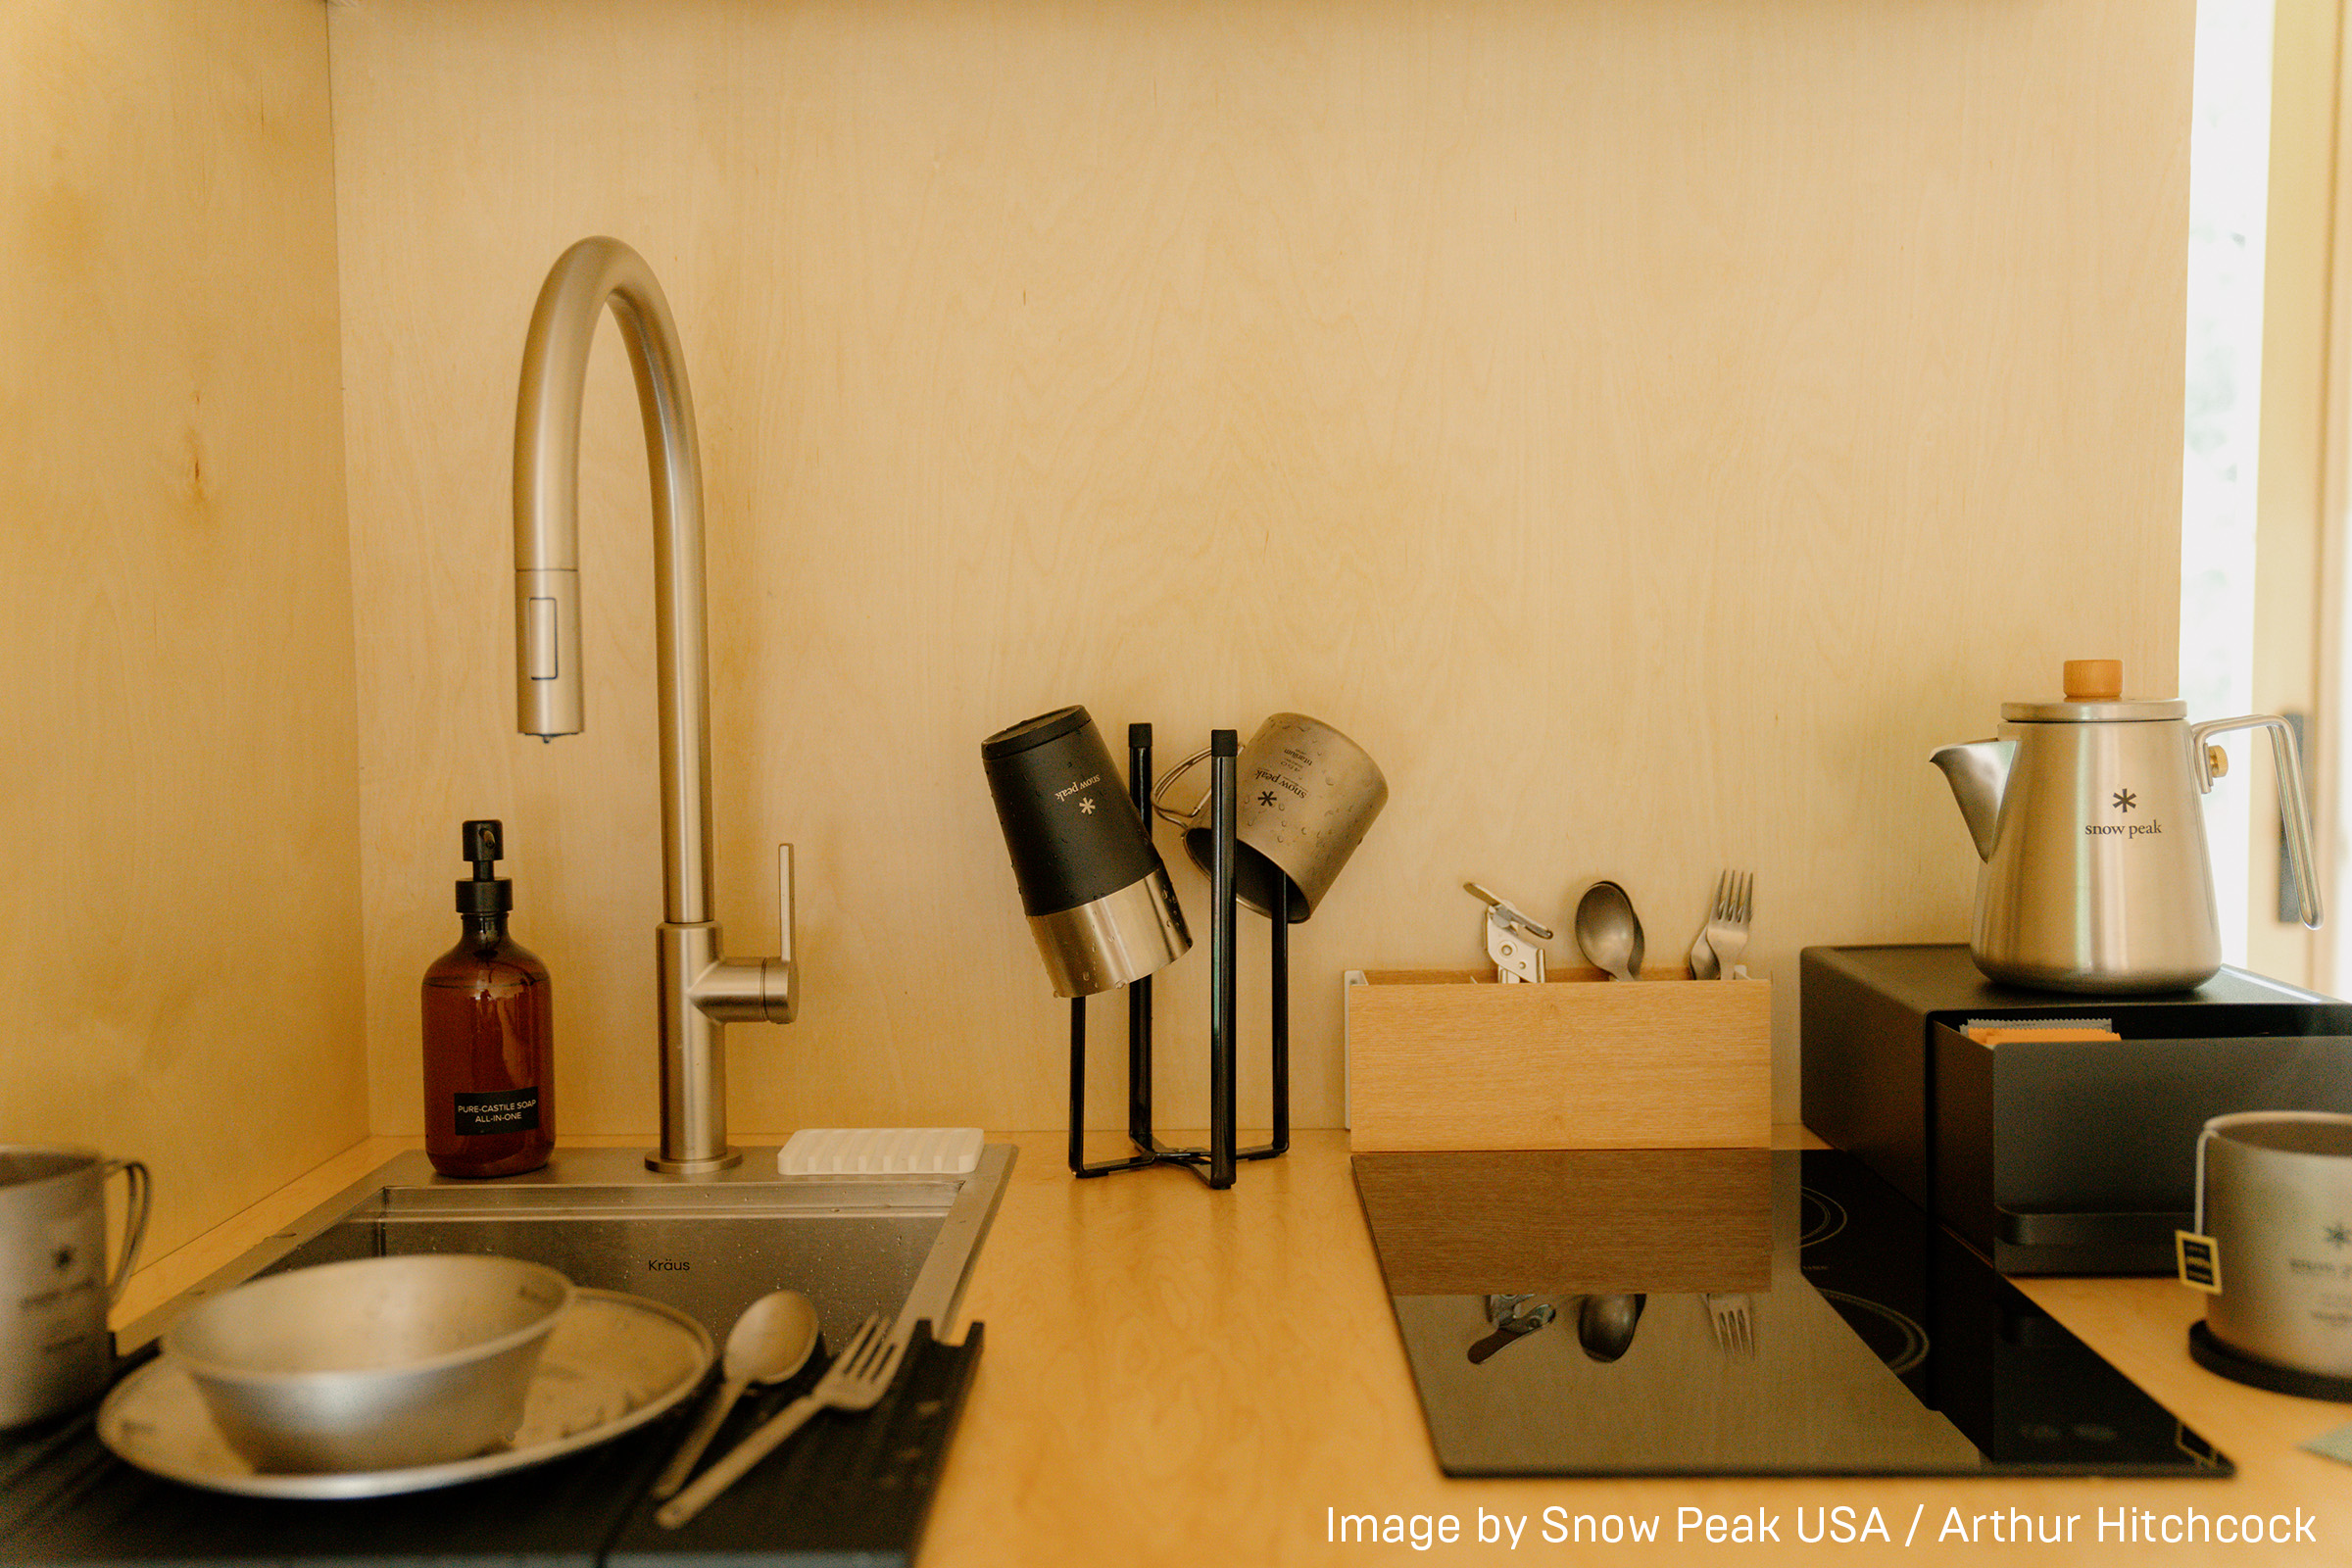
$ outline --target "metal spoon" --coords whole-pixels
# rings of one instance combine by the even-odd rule
[[[801,1293],[785,1288],[758,1298],[743,1311],[728,1334],[722,1360],[723,1379],[689,1435],[650,1492],[654,1499],[667,1498],[679,1491],[737,1400],[754,1385],[769,1385],[789,1379],[805,1365],[819,1339],[819,1320],[813,1304]]]
[[[1640,973],[1643,953],[1643,932],[1629,897],[1617,883],[1605,880],[1594,883],[1580,900],[1573,928],[1579,946],[1589,961],[1620,980],[1632,980]]]
[[[1585,1296],[1578,1300],[1578,1340],[1588,1358],[1605,1364],[1620,1359],[1630,1347],[1645,1305],[1646,1294]]]

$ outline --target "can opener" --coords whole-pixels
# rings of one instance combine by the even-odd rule
[[[1544,951],[1537,943],[1551,939],[1554,933],[1475,882],[1465,882],[1465,889],[1488,905],[1486,928],[1487,950],[1496,967],[1498,981],[1505,983],[1543,983],[1545,979]]]

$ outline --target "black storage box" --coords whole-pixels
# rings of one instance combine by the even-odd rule
[[[2029,991],[1988,981],[1961,946],[1807,947],[1800,956],[1802,1119],[1821,1138],[1855,1154],[2009,1274],[2171,1274],[2174,1231],[2190,1227],[2196,1136],[2209,1116],[2255,1108],[2352,1111],[2352,1005],[2229,967],[2192,993],[2111,998]],[[1962,1031],[1971,1020],[2104,1022],[2122,1041],[1982,1045]]]

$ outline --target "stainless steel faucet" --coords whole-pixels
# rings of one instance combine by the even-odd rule
[[[711,859],[703,518],[698,441],[678,335],[662,290],[642,256],[616,240],[595,236],[572,245],[556,263],[539,295],[525,345],[517,408],[514,480],[518,729],[546,740],[584,729],[576,501],[579,432],[587,362],[600,313],[608,303],[621,329],[637,384],[652,472],[664,917],[657,932],[662,1144],[645,1160],[658,1172],[696,1173],[727,1168],[742,1158],[725,1141],[723,1027],[728,1022],[791,1022],[797,1009],[792,848],[779,847],[781,957],[727,960],[710,908]]]

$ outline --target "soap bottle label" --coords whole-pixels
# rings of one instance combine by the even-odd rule
[[[539,1125],[539,1091],[535,1086],[489,1093],[454,1092],[454,1131],[462,1137],[536,1130]]]

